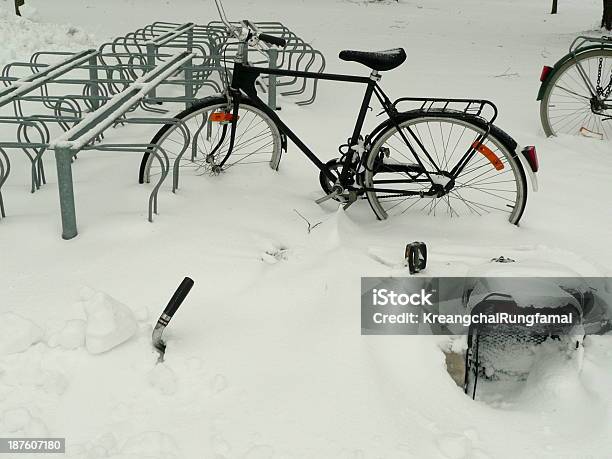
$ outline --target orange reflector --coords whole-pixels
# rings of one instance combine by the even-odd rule
[[[477,151],[485,156],[489,160],[496,170],[501,170],[505,167],[502,162],[496,154],[490,149],[486,146],[482,144],[478,145],[479,141],[472,143],[472,147]]]
[[[214,112],[216,113],[211,113],[209,116],[209,121],[214,122],[228,122],[233,121],[234,118],[232,113],[228,112]]]

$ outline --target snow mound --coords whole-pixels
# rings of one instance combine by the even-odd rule
[[[87,324],[84,320],[75,319],[67,321],[62,329],[59,333],[57,339],[58,345],[62,348],[68,350],[73,350],[85,346],[85,336]]]
[[[40,341],[43,337],[44,331],[30,320],[26,319],[15,313],[5,313],[0,315],[0,321],[3,325],[3,331],[0,335],[0,356],[22,352],[26,350],[34,344]]]
[[[146,432],[131,438],[126,442],[121,450],[121,458],[127,458],[168,459],[178,459],[182,458],[179,447],[173,437],[161,432]]]
[[[548,341],[538,347],[532,369],[526,382],[526,387],[522,397],[535,407],[546,402],[555,405],[560,399],[565,403],[569,403],[573,400],[578,405],[588,406],[587,402],[588,396],[581,381],[580,374],[582,367],[584,348],[580,347],[576,349],[565,348],[559,343]]]
[[[87,350],[93,354],[106,352],[130,339],[138,330],[137,322],[133,313],[127,306],[106,294],[102,292],[97,292],[85,287],[81,292],[81,298],[83,302],[83,307],[87,316],[87,321],[85,333],[85,342]]]
[[[72,51],[95,48],[95,43],[93,37],[75,26],[33,22],[40,16],[32,6],[22,7],[22,13],[24,17],[19,17],[14,14],[14,3],[10,1],[0,1],[0,42],[2,46],[0,50],[0,68],[13,61],[27,61],[34,52],[42,50],[51,51]]]
[[[32,416],[29,410],[25,408],[15,408],[4,411],[0,419],[0,431],[9,433],[13,437],[27,437],[31,438],[36,437],[44,437],[48,436],[48,429],[44,422],[40,419]]]

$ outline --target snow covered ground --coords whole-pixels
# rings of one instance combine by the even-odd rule
[[[265,168],[235,169],[219,177],[186,177],[178,194],[160,193],[160,214],[153,225],[146,222],[145,203],[150,190],[136,183],[139,154],[84,152],[74,166],[80,236],[69,243],[61,240],[53,154],[46,155],[47,186],[30,195],[28,162],[21,152],[11,151],[13,171],[3,191],[8,217],[0,222],[0,436],[67,436],[68,457],[128,459],[205,458],[610,458],[612,454],[612,337],[587,337],[582,361],[552,358],[545,353],[520,394],[475,403],[465,396],[446,372],[442,349],[449,345],[446,337],[360,336],[360,276],[407,275],[402,256],[406,241],[426,241],[431,252],[427,275],[460,275],[500,254],[526,264],[557,263],[588,277],[612,275],[611,144],[584,138],[543,138],[536,99],[541,65],[554,63],[577,34],[593,30],[598,23],[600,0],[560,1],[560,15],[549,16],[549,1],[407,0],[379,4],[334,0],[226,0],[227,13],[237,19],[280,20],[325,53],[330,71],[366,74],[364,67],[336,59],[339,49],[383,49],[402,45],[410,56],[401,68],[384,74],[382,85],[392,95],[490,98],[501,110],[497,124],[522,143],[538,145],[541,192],[530,195],[520,228],[489,219],[452,219],[415,214],[378,223],[366,204],[355,204],[346,212],[313,203],[321,194],[315,169],[291,145],[277,174]],[[7,19],[13,2],[0,1],[0,62],[26,58],[36,49],[82,49],[158,20],[205,23],[217,17],[212,0],[81,0],[27,0],[34,23]],[[332,158],[351,132],[362,89],[355,85],[322,84],[315,105],[299,108],[284,100],[282,114],[323,158]],[[168,331],[166,362],[159,366],[150,345],[151,327],[174,289],[186,274],[197,283]],[[153,133],[149,129],[135,128],[110,134],[145,142]],[[111,327],[116,313],[130,317],[128,328],[117,331]],[[104,336],[123,342],[104,353]],[[295,209],[318,226],[311,234]],[[14,137],[13,130],[1,128],[2,140]]]

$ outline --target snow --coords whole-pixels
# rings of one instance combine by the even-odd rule
[[[81,51],[96,46],[92,34],[86,32],[81,28],[66,24],[62,21],[58,24],[51,22],[43,21],[43,17],[38,14],[38,9],[30,4],[36,2],[26,2],[25,8],[22,7],[22,18],[14,16],[14,0],[0,0],[0,41],[2,45],[0,49],[0,69],[10,62],[19,61],[28,61],[33,53],[43,50]]]
[[[167,365],[160,363],[153,368],[149,373],[149,381],[150,385],[164,395],[174,395],[177,391],[177,379],[175,373]]]
[[[609,457],[612,446],[612,335],[586,337],[583,356],[542,352],[532,373],[516,393],[494,394],[475,402],[466,397],[445,370],[444,349],[464,350],[464,341],[442,337],[359,336],[360,276],[407,276],[403,253],[406,242],[425,241],[430,251],[426,275],[462,276],[503,254],[541,274],[538,262],[555,263],[584,276],[609,276],[611,272],[610,143],[578,137],[543,138],[535,99],[541,66],[562,57],[574,36],[594,28],[599,20],[600,0],[563,1],[558,16],[548,16],[549,2],[487,0],[368,2],[334,0],[231,2],[225,4],[229,17],[280,20],[325,53],[328,71],[368,75],[364,67],[336,59],[340,49],[377,50],[403,45],[409,57],[399,69],[384,73],[381,84],[389,94],[489,98],[501,109],[498,124],[522,145],[536,144],[540,158],[540,192],[530,194],[524,219],[518,228],[490,218],[449,220],[417,214],[377,223],[366,204],[357,203],[344,213],[332,201],[319,206],[312,201],[322,196],[314,168],[290,145],[277,174],[263,167],[236,168],[218,177],[181,175],[181,188],[173,195],[168,181],[160,194],[160,214],[153,225],[145,221],[149,188],[135,184],[140,154],[86,152],[73,165],[80,236],[69,242],[61,241],[54,154],[44,155],[48,185],[29,195],[29,161],[20,151],[10,150],[12,174],[2,191],[8,216],[0,222],[0,435],[67,436],[67,456],[74,459],[243,458],[426,458]],[[25,1],[38,11],[34,20],[10,18],[11,1],[0,1],[0,62],[26,60],[37,49],[83,50],[157,20],[204,23],[218,18],[210,0]],[[356,85],[320,84],[316,104],[300,108],[283,99],[281,115],[325,159],[331,159],[350,134],[363,90]],[[150,342],[151,327],[181,279],[188,274],[197,283],[165,333],[168,346],[164,364],[159,364]],[[106,141],[147,142],[156,126],[126,126],[106,131]],[[15,139],[14,127],[2,127],[2,140]],[[117,316],[131,317],[129,330],[118,326]],[[94,291],[79,298],[78,285],[91,285]],[[373,112],[368,127],[380,122]]]
[[[59,345],[62,349],[71,350],[77,349],[85,345],[85,341],[87,322],[79,319],[73,319],[66,322],[64,326],[60,332],[52,338],[51,342],[47,343],[51,346],[55,344]]]
[[[130,339],[138,331],[138,325],[135,316],[129,308],[103,292],[96,292],[85,287],[80,294],[87,319],[85,331],[85,344],[88,351],[93,354],[106,352]],[[75,341],[78,337],[78,330],[70,330],[67,335],[77,334]],[[68,336],[69,344],[73,344],[70,336]],[[66,336],[65,327],[61,335]]]
[[[2,425],[2,431],[7,433],[14,437],[44,437],[48,435],[48,429],[42,420],[32,416],[30,412],[24,408],[17,408],[4,411],[2,414]]]
[[[0,355],[5,355],[23,352],[31,346],[42,339],[43,333],[42,329],[33,322],[17,314],[10,312],[0,314],[0,321],[3,325],[4,333],[0,334]]]

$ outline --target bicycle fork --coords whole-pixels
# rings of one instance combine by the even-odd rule
[[[213,122],[220,122],[223,124],[221,134],[217,143],[211,151],[206,156],[206,162],[210,164],[212,172],[217,174],[222,172],[223,168],[233,151],[235,144],[235,140],[239,114],[239,103],[235,98],[231,98],[231,104],[232,108],[231,112],[227,111],[219,113],[211,113],[203,122],[209,125]],[[228,148],[227,152],[221,161],[217,164],[215,164],[215,156],[221,147],[225,142],[228,131],[228,127],[229,125],[230,136]],[[208,132],[206,136],[210,137],[210,132]]]

